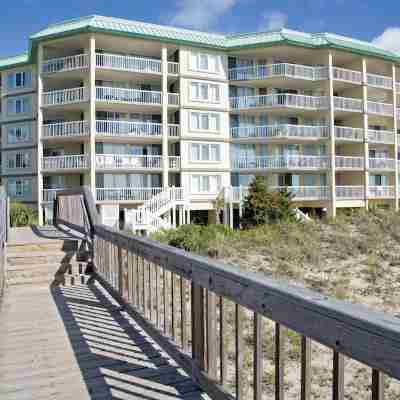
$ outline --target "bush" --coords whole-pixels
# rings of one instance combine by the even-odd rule
[[[10,203],[10,223],[11,227],[21,227],[26,226],[33,225],[38,223],[38,215],[37,211],[32,209],[25,205],[21,203],[15,202]]]
[[[279,191],[272,191],[268,190],[267,185],[263,177],[257,175],[250,185],[248,194],[243,203],[243,215],[241,221],[242,225],[246,228],[270,223],[274,223],[284,221],[288,221],[294,219],[294,212],[292,206],[292,201],[293,195],[286,189]]]

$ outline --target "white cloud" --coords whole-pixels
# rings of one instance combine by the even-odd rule
[[[171,23],[177,25],[191,27],[198,29],[206,29],[212,27],[217,22],[218,18],[230,10],[239,0],[177,0],[176,13],[172,18]]]
[[[400,52],[400,28],[398,27],[389,27],[380,35],[373,39],[372,43],[387,50],[395,51],[396,52]]]
[[[284,13],[279,11],[273,11],[271,12],[267,12],[263,14],[262,15],[262,20],[259,26],[259,31],[263,31],[276,30],[280,29],[286,26],[288,20],[288,16]]]

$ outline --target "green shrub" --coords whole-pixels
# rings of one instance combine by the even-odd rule
[[[241,221],[242,225],[246,228],[261,225],[283,221],[288,221],[294,219],[294,212],[292,206],[292,201],[293,195],[286,189],[279,191],[274,191],[268,190],[267,185],[264,178],[257,175],[250,185],[248,194],[243,203],[243,215]]]
[[[21,203],[15,202],[10,203],[10,223],[11,227],[21,227],[26,226],[33,225],[38,223],[38,215],[37,211],[32,209],[25,205]]]

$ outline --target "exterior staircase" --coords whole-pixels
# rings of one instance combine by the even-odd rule
[[[168,220],[163,217],[177,206],[186,204],[187,200],[183,188],[168,187],[148,200],[142,205],[136,209],[126,209],[125,211],[126,229],[137,231],[155,232],[161,229],[171,229],[173,226]]]
[[[45,240],[39,240],[35,239],[36,240],[20,242],[9,242],[7,246],[6,259],[7,257],[6,283],[7,287],[19,285],[48,285],[54,282],[63,285],[67,284],[82,283],[85,281],[86,258],[86,253],[79,250],[80,244],[80,240],[70,239],[63,240],[59,239]]]

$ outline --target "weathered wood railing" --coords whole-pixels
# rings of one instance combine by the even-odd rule
[[[93,197],[86,188],[79,192],[58,193],[55,203],[56,222],[93,236],[94,250],[95,276],[116,298],[123,302],[127,310],[150,334],[200,385],[214,399],[263,399],[267,393],[272,398],[283,400],[287,387],[285,371],[289,331],[295,331],[299,338],[299,383],[295,398],[311,399],[312,365],[312,346],[323,346],[330,354],[330,365],[328,396],[323,398],[344,399],[346,387],[345,378],[345,356],[364,364],[370,374],[370,384],[365,387],[371,394],[357,393],[355,398],[383,400],[384,374],[400,380],[400,320],[395,317],[345,302],[328,298],[321,294],[270,279],[263,275],[246,272],[237,267],[228,266],[148,239],[117,231],[99,224]],[[266,386],[266,356],[274,362],[271,383],[273,391]],[[89,225],[79,223],[81,215],[87,213]],[[324,382],[318,379],[317,386],[322,386]],[[80,205],[85,211],[78,211]]]

